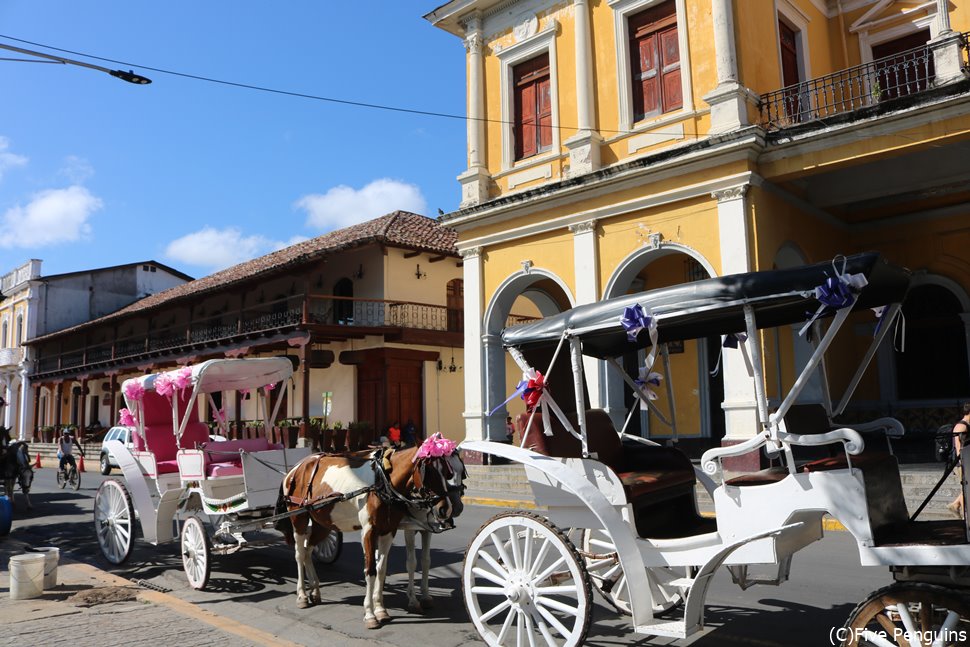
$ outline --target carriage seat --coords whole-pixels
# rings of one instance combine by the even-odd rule
[[[596,454],[598,460],[611,468],[618,476],[630,503],[648,497],[655,502],[693,491],[695,480],[693,466],[685,455],[676,448],[622,443],[607,413],[599,408],[585,412],[588,432],[587,439],[589,451]],[[582,456],[581,443],[566,430],[555,416],[552,417],[553,436],[545,436],[542,431],[541,416],[537,414],[525,435],[525,447],[544,455],[561,457],[578,458]],[[528,423],[528,414],[519,414],[519,428]],[[576,415],[572,413],[566,416],[577,430]]]
[[[832,424],[824,407],[818,404],[799,404],[791,407],[785,417],[785,427],[790,434],[809,435],[826,433],[837,427]],[[878,472],[884,469],[883,463],[890,462],[895,463],[895,459],[888,450],[885,433],[881,432],[866,432],[862,434],[865,441],[865,447],[862,453],[851,457],[851,467],[861,469],[865,475],[868,472]],[[828,451],[833,452],[831,456],[809,461],[798,466],[796,472],[803,473],[847,469],[847,461],[842,443],[834,443],[828,446]],[[725,484],[733,486],[752,486],[776,483],[788,476],[788,469],[783,466],[774,466],[758,471],[740,475],[725,481]]]
[[[203,422],[188,422],[179,443],[176,445],[176,439],[171,424],[144,425],[145,436],[143,439],[140,434],[133,434],[133,443],[135,451],[148,451],[154,455],[157,474],[175,473],[179,472],[176,460],[176,455],[179,449],[194,449],[208,441],[208,427]]]
[[[205,443],[201,446],[204,456],[205,472],[207,477],[218,477],[238,475],[242,474],[242,460],[240,452],[255,452],[282,449],[284,445],[276,443],[271,443],[264,438],[234,440],[210,442]]]

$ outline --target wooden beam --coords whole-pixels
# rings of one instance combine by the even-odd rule
[[[419,251],[413,251],[409,252],[406,252],[402,255],[404,259],[408,259],[420,256],[423,253]]]
[[[446,255],[440,255],[429,258],[428,262],[431,263],[435,263],[444,260],[449,257]]]

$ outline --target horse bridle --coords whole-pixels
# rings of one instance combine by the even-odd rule
[[[462,472],[459,476],[452,470],[447,457],[438,457],[431,459],[420,459],[416,466],[419,471],[423,485],[427,464],[432,461],[441,462],[451,475],[446,477],[443,471],[439,470],[446,487],[444,494],[437,494],[424,487],[418,490],[412,490],[410,494],[415,496],[407,496],[399,492],[394,488],[387,471],[384,466],[385,449],[378,449],[372,459],[372,464],[375,474],[375,492],[379,498],[386,502],[403,504],[409,507],[429,510],[437,517],[435,513],[435,506],[442,500],[457,491],[460,497],[464,492],[463,480],[465,477],[464,466],[462,462]],[[452,485],[455,480],[460,484]]]

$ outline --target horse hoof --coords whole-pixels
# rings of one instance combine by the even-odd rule
[[[301,609],[305,609],[311,607],[311,603],[309,599],[305,598],[298,598],[297,603],[297,608]]]
[[[421,609],[425,611],[430,610],[434,608],[434,603],[432,597],[427,597],[429,598],[424,598],[420,599],[420,603]]]
[[[365,618],[365,628],[370,630],[379,629],[381,626],[381,624],[376,617],[374,618]]]
[[[422,604],[415,602],[410,602],[408,606],[408,611],[412,613],[421,614],[424,612],[424,608]]]
[[[375,614],[377,620],[380,624],[384,624],[390,621],[391,617],[386,610],[378,610]]]

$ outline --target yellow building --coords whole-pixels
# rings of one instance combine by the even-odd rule
[[[35,312],[36,298],[31,292],[31,281],[39,278],[41,261],[34,260],[26,263],[3,276],[0,280],[0,342],[0,396],[4,401],[0,423],[11,432],[11,436],[18,437],[17,431],[20,426],[22,402],[28,390],[22,387],[27,384],[27,366],[24,360],[24,351],[22,345],[28,335],[28,326],[33,326],[32,316]]]
[[[914,430],[950,421],[948,408],[970,395],[967,352],[970,321],[970,204],[970,81],[966,80],[970,2],[963,0],[912,2],[881,0],[451,0],[425,16],[432,24],[463,39],[467,62],[468,168],[460,176],[461,209],[440,219],[458,231],[465,278],[465,430],[468,437],[503,438],[504,410],[488,416],[520,378],[504,357],[499,336],[509,314],[528,301],[544,316],[578,304],[700,278],[822,261],[872,248],[917,272],[905,309],[910,334],[905,355],[886,348],[857,395],[858,408],[899,415]],[[701,340],[673,355],[680,433],[704,445],[742,441],[758,429],[752,388],[741,359],[725,353],[719,374],[710,376],[720,354],[717,340]],[[761,338],[768,394],[775,399],[787,389],[811,348],[794,333],[778,330]],[[589,400],[621,423],[627,408],[604,370],[587,366]],[[827,367],[835,391],[845,384],[845,369],[836,362]],[[668,433],[643,416],[640,430],[660,438]],[[858,319],[855,330],[861,338],[871,333],[873,321]],[[802,400],[823,400],[818,381]],[[857,350],[847,343],[840,356],[853,361]]]

